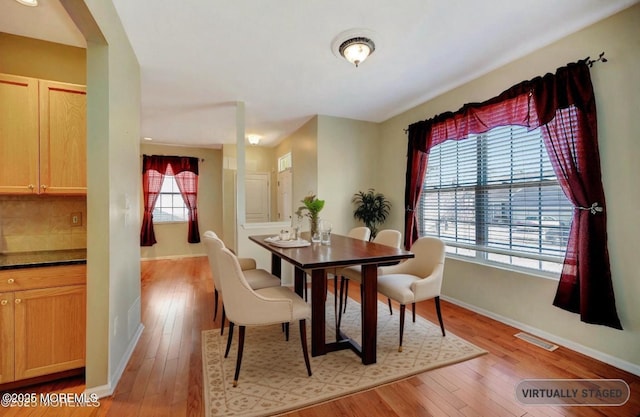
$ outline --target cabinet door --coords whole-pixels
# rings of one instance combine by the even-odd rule
[[[85,86],[40,80],[40,175],[39,192],[50,194],[86,194],[86,90]]]
[[[86,291],[84,285],[68,286],[15,292],[15,379],[18,380],[78,368],[85,366],[85,317]]]
[[[35,79],[4,74],[0,74],[0,193],[21,194],[28,194],[37,192],[38,172],[38,81]]]
[[[9,382],[14,380],[14,293],[0,293],[0,383]]]

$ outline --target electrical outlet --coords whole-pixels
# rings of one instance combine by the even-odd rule
[[[73,212],[70,217],[71,219],[71,226],[82,226],[82,212]]]

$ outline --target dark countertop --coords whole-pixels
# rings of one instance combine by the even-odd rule
[[[34,267],[79,264],[86,264],[86,249],[75,249],[71,250],[63,250],[47,251],[25,252],[0,254],[0,270],[6,269],[29,268]]]

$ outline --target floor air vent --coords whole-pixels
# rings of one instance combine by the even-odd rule
[[[556,350],[559,346],[538,338],[529,334],[520,332],[520,333],[515,334],[515,338],[516,337],[534,345],[535,345],[548,351],[552,351]]]

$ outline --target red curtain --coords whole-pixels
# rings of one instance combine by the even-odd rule
[[[164,174],[152,169],[149,169],[143,173],[144,212],[143,216],[141,232],[141,246],[151,246],[157,242],[155,236],[153,225],[153,217],[152,213],[159,195],[164,178]]]
[[[582,321],[622,329],[615,307],[615,300],[611,278],[610,265],[607,243],[605,196],[601,178],[601,169],[597,133],[596,105],[589,71],[587,65],[572,64],[558,70],[555,76],[547,75],[541,81],[542,87],[536,97],[537,112],[544,123],[542,130],[546,148],[555,173],[566,196],[575,206],[566,254],[554,305],[569,311],[579,313]]]
[[[189,210],[188,229],[188,243],[195,243],[200,242],[197,218],[197,197],[198,159],[194,157],[187,157],[152,155],[143,155],[143,189],[145,205],[145,210],[142,223],[141,236],[141,246],[152,246],[156,241],[153,227],[152,214],[165,175],[171,175],[175,177],[177,183],[184,201]]]
[[[480,134],[500,125],[522,125],[532,129],[542,127],[544,141],[556,175],[565,194],[576,207],[562,273],[554,302],[555,306],[580,314],[582,321],[622,329],[615,306],[607,244],[604,191],[602,185],[598,145],[595,101],[588,67],[584,60],[558,69],[556,73],[522,82],[484,103],[467,104],[455,113],[450,112],[410,125],[407,163],[405,244],[408,248],[417,238],[416,220],[413,213],[419,200],[415,190],[421,190],[426,168],[426,158],[430,148],[447,140],[462,140],[473,134]]]
[[[425,126],[423,123],[409,128],[408,163],[406,174],[405,205],[405,247],[409,249],[418,237],[417,219],[415,213],[415,209],[420,200],[422,188],[427,166],[428,154],[428,150],[424,152],[417,150],[422,139],[431,137],[424,130]],[[431,148],[430,144],[427,149]]]
[[[176,182],[186,205],[189,211],[188,216],[188,243],[196,243],[200,242],[200,238],[198,226],[197,207],[198,174],[197,175],[190,171],[184,171],[174,176],[176,181]]]

